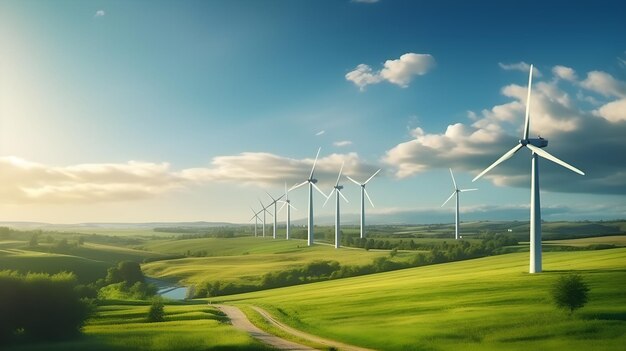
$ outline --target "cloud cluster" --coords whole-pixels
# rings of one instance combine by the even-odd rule
[[[367,85],[376,84],[385,81],[406,88],[416,75],[424,75],[434,67],[435,63],[433,56],[426,54],[406,53],[398,59],[385,61],[383,68],[379,71],[375,71],[369,66],[365,64],[360,64],[352,71],[348,72],[345,76],[347,80],[352,82],[356,85],[363,91]]]
[[[94,13],[94,17],[102,17],[106,15],[106,12],[103,10],[97,10],[95,14]]]
[[[22,203],[27,202],[94,202],[141,199],[154,196],[181,186],[183,180],[170,172],[168,163],[159,163],[131,162],[116,164],[83,164],[64,167],[49,166],[31,162],[15,157],[0,157],[0,197],[6,202]]]
[[[555,66],[552,70],[554,77],[549,82],[539,81],[534,83],[531,101],[531,136],[541,135],[550,141],[547,151],[587,172],[583,178],[545,160],[541,162],[542,189],[565,192],[607,193],[626,194],[626,174],[623,170],[624,158],[626,151],[626,103],[624,99],[626,92],[626,85],[605,72],[593,71],[588,73],[584,80],[578,80],[575,70],[562,66]],[[386,152],[383,161],[394,167],[396,176],[400,178],[408,177],[433,168],[453,168],[477,174],[515,145],[522,134],[527,87],[513,84],[501,88],[501,93],[511,101],[477,112],[469,112],[470,123],[458,123],[448,126],[444,132],[428,133],[419,127],[412,130],[412,140],[401,143]],[[516,156],[491,171],[485,178],[497,185],[525,187],[529,184],[530,152],[521,149]],[[578,96],[587,96],[602,102],[599,108],[591,110],[569,95],[570,90],[579,90]]]
[[[524,72],[529,72],[530,68],[529,64],[523,61],[522,61],[518,63],[506,64],[502,63],[498,63],[499,67],[505,70],[512,70]],[[534,68],[533,73],[533,77],[537,77],[538,78],[542,77],[542,73],[536,68]]]
[[[4,203],[86,203],[136,200],[154,197],[170,191],[208,182],[232,182],[256,186],[282,185],[285,181],[289,186],[308,178],[314,159],[299,160],[266,153],[256,153],[250,152],[237,155],[215,157],[209,167],[190,168],[177,171],[172,170],[169,164],[130,161],[126,163],[83,164],[60,167],[31,162],[15,157],[0,157],[0,197]],[[361,161],[356,153],[332,154],[320,158],[317,164],[315,176],[321,183],[332,182],[341,164],[345,162],[344,173],[362,178],[373,172],[377,168]]]

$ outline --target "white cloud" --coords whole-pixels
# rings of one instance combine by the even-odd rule
[[[575,71],[571,68],[564,66],[558,65],[553,67],[552,72],[553,73],[555,77],[569,81],[573,82],[577,80],[577,77]]]
[[[550,140],[548,151],[561,159],[588,172],[586,176],[568,175],[566,171],[548,161],[542,161],[542,189],[553,191],[626,194],[626,177],[615,176],[623,171],[623,156],[626,152],[626,98],[616,99],[595,110],[576,105],[579,100],[571,98],[566,91],[560,88],[558,84],[567,84],[577,88],[579,83],[566,80],[553,80],[549,82],[539,81],[534,84],[531,99],[531,136],[540,135]],[[522,132],[527,87],[512,84],[502,88],[501,93],[512,100],[503,104],[490,107],[478,112],[468,112],[469,123],[457,123],[449,125],[444,132],[429,133],[418,127],[411,131],[412,139],[398,144],[387,151],[382,161],[393,167],[397,178],[409,177],[434,168],[453,168],[477,174],[497,159],[518,142]],[[499,186],[528,187],[529,181],[528,150],[521,150],[518,155],[490,172],[485,178]],[[619,84],[612,84],[612,96],[617,94]],[[605,82],[616,82],[614,77],[602,77]],[[607,87],[599,84],[593,87]]]
[[[106,15],[106,12],[103,10],[97,10],[94,16],[95,17],[102,17]]]
[[[322,130],[320,131],[315,134],[316,136],[320,136],[324,134],[325,134],[325,130]]]
[[[314,160],[310,158],[299,160],[266,153],[249,152],[231,156],[218,156],[213,159],[210,166],[185,169],[178,171],[171,170],[169,163],[156,163],[131,161],[124,163],[81,164],[60,167],[31,162],[17,157],[0,157],[0,202],[5,203],[87,203],[129,201],[156,197],[168,192],[210,182],[229,182],[250,185],[280,185],[286,182],[292,184],[302,181],[308,176]],[[355,152],[345,154],[330,154],[319,159],[316,168],[315,177],[323,184],[332,182],[341,164],[345,162],[344,173],[360,177],[366,177],[378,168],[374,165],[364,163]]]
[[[608,73],[600,71],[592,71],[587,74],[587,78],[580,83],[582,87],[600,94],[607,97],[626,97],[626,83],[617,80]]]
[[[345,78],[359,87],[362,92],[367,85],[376,84],[385,81],[406,88],[416,75],[424,75],[435,66],[435,59],[429,54],[406,53],[397,59],[385,61],[382,69],[377,72],[373,71],[371,67],[365,64],[360,64],[352,71],[346,74]]]
[[[352,141],[344,140],[342,141],[337,141],[333,143],[334,146],[341,147],[352,145]]]
[[[179,173],[182,177],[191,181],[200,182],[214,181],[225,182],[235,182],[250,185],[279,185],[285,182],[292,184],[303,181],[308,176],[314,161],[314,158],[299,160],[280,156],[268,153],[247,152],[232,156],[220,156],[213,159],[210,167],[187,169]],[[332,181],[341,165],[345,162],[344,173],[364,177],[376,170],[377,166],[363,163],[355,152],[346,154],[332,154],[319,158],[316,166],[315,177],[323,183]]]
[[[348,81],[352,81],[356,85],[363,91],[367,85],[379,83],[383,80],[378,73],[373,72],[371,68],[367,65],[363,64],[359,64],[354,70],[346,74],[345,77]]]
[[[150,197],[180,187],[183,180],[170,172],[168,163],[151,163],[130,161],[126,163],[116,164],[85,164],[63,167],[50,166],[27,161],[16,157],[0,157],[0,196],[5,201],[18,203],[25,202],[94,202],[132,200]]]
[[[509,64],[499,63],[498,64],[502,69],[507,70],[514,70],[523,72],[528,73],[530,70],[530,65],[524,61],[520,61],[522,62]],[[542,75],[540,71],[535,67],[534,66],[533,73],[533,77],[542,77]]]
[[[626,121],[626,98],[622,98],[622,99],[610,102],[602,106],[598,109],[593,111],[595,115],[599,116],[611,122],[615,123],[622,122]]]

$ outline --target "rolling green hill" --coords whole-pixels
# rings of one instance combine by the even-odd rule
[[[333,339],[382,350],[619,350],[626,342],[626,248],[599,251],[549,252],[544,255],[544,273],[532,275],[527,273],[528,253],[515,253],[473,260],[428,266],[391,272],[218,298],[212,300],[226,303],[259,305],[268,309],[279,319],[296,328]],[[591,286],[590,303],[572,317],[554,307],[547,292],[558,276],[569,272],[579,272]]]

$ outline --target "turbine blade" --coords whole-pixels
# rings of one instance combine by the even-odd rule
[[[328,198],[329,196],[326,195],[315,183],[311,183],[315,189],[323,195],[323,196]]]
[[[450,196],[441,206],[442,207],[451,199],[452,199],[455,194],[456,194],[456,189]]]
[[[290,204],[292,203],[288,203],[288,206],[292,208],[297,211],[297,208],[294,208],[296,207]]]
[[[273,201],[272,203],[277,201],[277,200],[273,198],[271,194],[269,192],[265,191],[265,192]]]
[[[372,206],[373,207],[375,207],[366,189],[363,188],[363,190],[367,198]]]
[[[284,202],[283,200],[282,204],[283,203],[281,207],[278,209],[278,213],[280,213],[280,212],[287,203],[288,202]]]
[[[380,169],[378,169],[375,173],[366,180],[363,184],[366,184],[373,178],[382,170]]]
[[[527,140],[528,139],[529,129],[530,115],[529,117],[530,108],[531,86],[532,82],[533,66],[531,63],[530,68],[528,87],[526,106],[525,117],[524,129],[523,136],[523,140]]]
[[[339,182],[342,172],[342,171],[344,167],[345,162],[346,161],[342,162],[342,165],[339,172],[338,178],[337,178],[335,186],[337,186]]]
[[[275,202],[279,202],[279,200],[283,198],[285,195],[284,194],[282,195],[275,200]]]
[[[321,147],[319,147],[318,150],[313,166],[310,174],[309,179],[313,179],[314,170],[315,170],[316,163],[318,159],[319,154],[321,150]]]
[[[473,191],[479,190],[476,188],[472,188],[470,189],[461,189],[460,192],[464,192]]]
[[[349,203],[349,202],[346,197],[342,194],[342,192],[338,190],[339,191],[337,191],[340,196],[347,202],[345,203]]]
[[[346,176],[348,179],[357,185],[361,186],[361,184],[349,176]]]
[[[450,172],[453,182],[455,190],[458,190],[457,184],[456,184],[454,176],[451,168],[449,168]]]
[[[529,144],[530,145],[527,145],[531,150],[540,156],[560,165],[571,170],[572,171],[577,173],[581,175],[585,175],[586,174],[577,168],[561,160],[550,154],[546,151],[544,150]]]
[[[290,188],[289,191],[296,189],[308,183],[308,179],[307,181],[302,181],[304,182],[295,185]]]
[[[333,192],[337,190],[335,189],[333,189],[329,195],[326,199],[326,200],[323,205],[324,208],[325,206],[329,200],[332,196]]]
[[[511,156],[524,146],[522,144],[518,144],[502,156],[496,161],[478,175],[471,181],[474,182],[499,164],[505,161],[511,157]]]

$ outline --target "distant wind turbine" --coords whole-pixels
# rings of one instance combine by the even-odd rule
[[[272,204],[274,209],[273,218],[273,239],[276,239],[277,219],[277,202],[285,195],[282,195],[276,199],[271,196],[267,191],[266,193],[273,201],[267,206],[272,206]]]
[[[258,212],[254,211],[254,210],[251,206],[250,208],[253,213],[253,217],[249,220],[255,219],[254,236],[256,237],[258,236],[257,233],[258,220],[260,219],[258,215],[262,210]]]
[[[268,210],[267,212],[267,207],[264,205],[263,204],[260,199],[258,200],[261,206],[263,214],[263,221],[262,232],[262,236],[265,237],[265,233],[266,215],[268,212],[271,216],[271,214]]]
[[[349,202],[341,192],[344,186],[339,185],[339,181],[343,170],[344,164],[342,163],[337,180],[332,191],[328,196],[326,202],[324,203],[324,207],[328,201],[332,197],[333,191],[336,196],[335,223],[335,248],[339,248],[341,243],[340,230],[340,196],[347,202]]]
[[[299,184],[294,186],[289,190],[293,190],[307,184],[309,185],[308,198],[308,246],[313,245],[314,240],[313,217],[313,187],[319,192],[326,198],[329,197],[322,191],[319,188],[316,184],[318,180],[313,178],[315,168],[318,157],[321,150],[321,146],[318,150],[313,166],[308,179]]]
[[[530,118],[529,114],[533,66],[531,64],[529,77],[524,129],[522,138],[517,145],[507,152],[473,179],[475,181],[492,169],[509,158],[523,147],[526,147],[532,151],[531,172],[531,191],[530,214],[530,256],[529,273],[539,273],[542,271],[541,230],[541,217],[538,156],[545,158],[583,176],[584,172],[555,157],[542,149],[548,145],[548,140],[541,138],[529,138],[529,132]]]
[[[361,187],[361,200],[360,233],[360,238],[364,238],[366,233],[365,232],[365,204],[364,199],[366,195],[372,207],[375,207],[370,197],[365,188],[366,184],[379,173],[382,169],[379,169],[363,183],[360,183],[348,176],[345,176],[352,182]]]
[[[455,224],[455,239],[458,240],[459,238],[459,193],[462,192],[473,191],[478,190],[474,188],[472,189],[459,189],[455,181],[455,179],[453,175],[452,169],[450,169],[450,172],[452,179],[454,187],[454,191],[453,192],[450,196],[441,206],[442,207],[454,196],[456,195],[456,201]]]
[[[285,192],[284,196],[286,200],[278,201],[283,203],[283,205],[279,208],[278,212],[280,212],[281,211],[283,207],[287,206],[286,228],[286,240],[289,240],[290,238],[291,216],[290,211],[291,213],[291,208],[296,209],[291,203],[288,197],[288,192],[287,187],[285,182]]]

